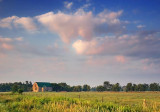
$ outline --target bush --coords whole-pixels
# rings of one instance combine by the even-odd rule
[[[23,90],[22,89],[18,89],[18,93],[21,94],[23,93]]]

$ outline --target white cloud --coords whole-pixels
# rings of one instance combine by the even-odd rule
[[[36,30],[36,26],[33,21],[32,18],[26,17],[22,17],[17,19],[14,21],[14,23],[17,27],[18,24],[23,26],[23,28],[29,31],[33,31]]]
[[[28,17],[20,17],[22,18],[15,16],[10,17],[4,18],[0,20],[0,27],[4,28],[8,28],[11,29],[17,27],[21,27],[21,26],[25,29],[29,31],[33,31],[36,30],[36,25],[34,23],[32,18]]]
[[[137,25],[137,29],[138,27],[140,29],[145,27],[145,25]]]
[[[73,2],[64,2],[64,4],[67,9],[71,9],[71,8],[73,4]]]
[[[4,38],[0,36],[0,42],[11,42],[13,40],[10,38]]]
[[[79,9],[79,10],[72,14],[66,14],[62,12],[55,13],[51,12],[49,12],[47,13],[36,17],[38,21],[55,33],[58,33],[61,38],[65,43],[69,43],[71,40],[75,39],[80,36],[86,40],[91,40],[97,33],[101,33],[101,34],[105,33],[105,34],[109,32],[110,33],[118,33],[122,31],[121,21],[118,18],[122,13],[124,11],[112,12],[106,10],[97,15],[94,16],[90,10],[90,12],[86,12],[82,9]]]
[[[92,5],[89,3],[86,4],[85,4],[79,9],[85,9],[89,7],[90,6]]]
[[[21,41],[24,39],[22,37],[18,37],[14,38],[4,37],[0,36],[0,51],[2,48],[2,52],[4,50],[11,50],[15,48],[17,42]]]
[[[15,38],[15,40],[19,41],[23,41],[23,37],[19,37]]]
[[[149,33],[149,34],[144,35],[144,33],[140,34],[129,35],[113,36],[108,36],[104,37],[94,38],[90,41],[80,40],[75,41],[72,45],[72,46],[75,50],[77,54],[90,55],[101,55],[118,56],[122,56],[115,59],[120,62],[125,62],[125,58],[121,57],[124,56],[134,57],[141,58],[149,58],[147,57],[154,58],[158,58],[160,54],[160,50],[158,49],[160,46],[159,44],[160,40],[154,35]],[[147,40],[146,38],[147,36]]]
[[[96,40],[88,41],[77,40],[77,41],[72,44],[72,47],[75,48],[75,49],[78,55],[79,54],[84,54],[89,55],[92,54],[90,55],[97,54],[101,53],[102,49],[101,47],[98,47],[98,44]]]
[[[117,62],[124,63],[126,62],[126,58],[124,56],[118,55],[120,56],[116,56],[115,58]]]
[[[124,12],[121,10],[117,12],[110,12],[106,10],[105,10],[98,15],[101,21],[99,22],[103,23],[114,24],[120,24],[120,20],[117,18]]]
[[[12,50],[13,48],[13,46],[9,44],[5,43],[2,43],[1,46],[2,48],[8,50]]]
[[[81,15],[77,13],[73,15],[71,14],[65,14],[61,12],[59,12],[56,14],[52,13],[54,12],[50,12],[39,16],[37,16],[38,21],[44,25],[51,30],[51,31],[59,34],[61,38],[65,43],[69,43],[70,41],[78,36],[82,36],[83,38],[90,39],[92,36],[93,27],[91,22],[92,17],[92,13],[91,12],[87,13],[83,12],[85,13]]]
[[[18,37],[14,38],[4,37],[0,36],[0,41],[1,43],[6,42],[10,43],[8,42],[18,41],[22,41],[23,39],[23,37]]]
[[[118,33],[118,34],[122,32],[124,28],[123,27],[125,23],[120,21],[118,18],[123,12],[122,10],[115,12],[113,12],[106,10],[96,15],[94,15],[93,16],[92,11],[86,12],[82,9],[89,6],[91,4],[87,4],[85,5],[74,13],[67,14],[59,11],[58,13],[50,12],[34,17],[36,18],[24,17],[19,17],[15,16],[4,18],[0,20],[0,27],[5,28],[10,28],[8,29],[17,28],[23,28],[27,30],[28,31],[35,31],[37,28],[35,22],[34,24],[34,19],[37,20],[51,31],[51,32],[56,33],[58,34],[63,41],[63,42],[68,43],[74,40],[79,37],[81,37],[86,40],[90,40],[95,37],[95,36],[101,34],[99,35],[110,33]]]
[[[12,28],[12,24],[14,21],[15,20],[19,17],[15,16],[11,16],[13,17],[8,17],[0,20],[0,27],[4,28],[8,28],[11,29]]]

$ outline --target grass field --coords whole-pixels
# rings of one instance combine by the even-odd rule
[[[27,92],[22,95],[15,94],[13,95],[10,93],[0,93],[0,112],[160,112],[160,92],[51,92],[39,93]]]

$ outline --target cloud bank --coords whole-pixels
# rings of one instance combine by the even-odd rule
[[[37,25],[41,25],[45,28],[49,30],[50,32],[58,34],[61,39],[64,43],[72,44],[72,46],[75,50],[77,54],[86,55],[99,55],[122,56],[132,57],[145,58],[158,58],[160,55],[159,44],[160,40],[158,36],[160,32],[156,31],[147,31],[143,30],[132,33],[127,32],[125,25],[130,23],[128,21],[124,21],[120,20],[120,15],[121,17],[124,11],[120,10],[115,12],[113,11],[105,10],[95,15],[90,11],[86,12],[82,7],[73,13],[64,13],[60,11],[56,13],[50,12],[40,15],[33,17],[21,17],[13,16],[5,18],[0,20],[0,28],[10,28],[8,29],[16,28],[22,28],[28,31],[33,31],[37,29]],[[0,38],[0,41],[6,42],[12,40],[5,38]],[[117,60],[123,62],[125,61],[122,57],[118,57]],[[138,25],[137,28],[142,28],[146,25]],[[17,38],[17,40],[21,41],[21,38]],[[7,48],[6,46],[4,43],[3,47]]]
[[[103,38],[97,38],[90,41],[78,40],[75,42],[74,42],[72,46],[73,46],[78,54],[91,55],[123,55],[132,57],[145,58],[159,58],[160,54],[160,49],[158,49],[160,46],[159,44],[160,40],[156,35],[158,34],[148,34],[146,35],[136,34],[134,35],[130,35],[114,36],[107,36]]]

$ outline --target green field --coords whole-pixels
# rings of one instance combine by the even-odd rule
[[[21,95],[8,93],[0,93],[0,112],[160,112],[160,92],[48,92],[40,93],[26,92]]]

